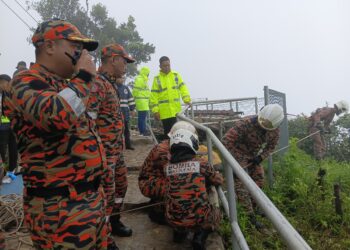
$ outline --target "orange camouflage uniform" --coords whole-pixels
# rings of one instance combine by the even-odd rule
[[[330,129],[330,124],[334,118],[334,117],[336,113],[336,108],[325,107],[324,108],[320,108],[315,111],[311,116],[309,119],[310,120],[309,131],[310,134],[320,131],[320,132],[312,136],[313,142],[314,155],[317,160],[321,160],[323,159],[326,152],[326,147],[324,139],[323,132],[325,130],[329,131]]]
[[[220,209],[209,203],[207,188],[211,185],[210,179],[208,178],[215,176],[215,170],[211,165],[206,162],[200,161],[194,156],[192,160],[170,164],[166,166],[164,170],[166,177],[165,216],[170,225],[178,229],[182,228],[191,229],[197,229],[201,228],[214,230],[218,227],[221,219]]]
[[[61,78],[39,64],[34,64],[28,71],[24,71],[18,74],[13,81],[11,91],[6,97],[4,103],[4,112],[11,120],[11,126],[16,136],[23,169],[24,193],[24,208],[25,222],[31,233],[31,237],[34,245],[38,249],[107,249],[107,231],[105,215],[104,193],[102,189],[96,186],[96,191],[91,190],[79,193],[76,188],[79,183],[83,186],[90,183],[96,183],[99,179],[104,187],[111,184],[105,183],[108,170],[101,141],[97,133],[95,124],[88,116],[86,112],[92,82],[92,78],[90,74],[82,70],[69,81]],[[62,187],[68,190],[68,196],[58,194],[51,197],[41,197],[28,195],[28,190],[55,191]]]
[[[259,156],[263,159],[267,158],[271,152],[275,149],[279,139],[279,129],[269,131],[262,128],[258,123],[257,116],[250,116],[235,122],[232,127],[225,135],[222,139],[223,144],[232,155],[236,159],[243,169],[245,169],[250,176],[261,189],[264,184],[264,170],[262,165],[251,164],[251,162],[255,157]],[[237,178],[235,178],[235,188],[238,199],[247,210],[249,213],[253,213],[253,207],[254,203],[251,198],[248,191],[245,188],[241,181]]]

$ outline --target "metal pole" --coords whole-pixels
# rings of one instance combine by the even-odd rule
[[[223,125],[222,121],[219,121],[219,139],[221,140],[223,136]]]
[[[237,113],[239,109],[239,105],[237,101],[236,103],[236,111]]]
[[[237,216],[236,201],[233,175],[233,172],[226,162],[224,162],[225,177],[228,191],[228,196],[229,212],[229,216],[231,224],[236,223],[237,223]],[[231,234],[232,240],[232,245],[234,250],[239,250],[240,248],[237,243],[238,240],[235,234],[233,229],[232,231],[232,236]]]
[[[255,113],[258,114],[258,101],[256,97],[255,100]]]
[[[280,212],[266,195],[256,184],[242,168],[220,141],[210,129],[182,115],[178,115],[178,118],[189,122],[198,128],[205,131],[211,138],[213,142],[221,153],[223,157],[235,174],[242,182],[251,195],[266,215],[283,239],[289,248],[290,249],[296,249],[300,250],[305,249],[311,249],[310,247],[300,235]]]
[[[209,134],[207,132],[206,135],[207,145],[208,157],[208,161],[212,166],[213,162],[213,159],[212,144],[211,138]]]
[[[273,178],[273,166],[272,155],[269,155],[268,160],[268,175],[269,187],[272,188],[273,186],[274,179]]]
[[[264,101],[265,105],[268,105],[270,103],[269,100],[269,90],[268,86],[264,86]]]
[[[233,222],[235,223],[231,223],[231,227],[233,234],[234,232],[235,238],[237,243],[232,242],[234,249],[249,250],[249,248],[244,236],[238,224],[238,223]],[[222,186],[219,186],[216,188],[221,201],[225,212],[227,216],[230,216],[229,211],[229,207],[227,199],[221,187]],[[236,246],[238,243],[239,248],[235,248],[238,246]]]
[[[192,105],[191,107],[191,115],[193,121],[194,119],[194,109]]]

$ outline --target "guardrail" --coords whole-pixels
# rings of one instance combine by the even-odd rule
[[[228,201],[220,186],[217,190],[224,207],[225,212],[229,216],[232,230],[232,243],[233,249],[240,249],[244,250],[249,248],[238,224],[237,217],[236,201],[235,197],[233,173],[240,179],[253,198],[271,222],[286,244],[288,248],[294,250],[311,249],[310,247],[300,235],[269,199],[255,183],[239,164],[215,135],[209,128],[185,116],[184,115],[187,109],[187,108],[177,115],[177,118],[188,122],[206,133],[208,153],[208,158],[211,163],[212,161],[213,142],[220,152],[224,160],[225,172],[225,178],[228,190]]]

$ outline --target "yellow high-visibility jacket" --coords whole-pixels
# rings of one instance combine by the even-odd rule
[[[150,72],[150,70],[148,67],[144,67],[140,69],[140,74],[136,77],[133,89],[132,94],[135,100],[136,108],[137,111],[148,111],[149,109],[149,104],[150,90],[148,86],[148,76]]]
[[[153,113],[159,112],[161,120],[174,117],[181,111],[181,102],[180,97],[186,103],[190,103],[191,101],[190,95],[187,87],[183,81],[179,73],[171,71],[167,74],[162,73],[164,72],[160,72],[154,79],[151,91],[150,102],[150,106]]]

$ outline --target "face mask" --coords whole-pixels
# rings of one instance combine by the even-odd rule
[[[73,56],[69,54],[66,52],[64,53],[72,60],[72,64],[75,65],[76,65],[80,57],[82,52],[78,50],[76,51],[75,51]]]

